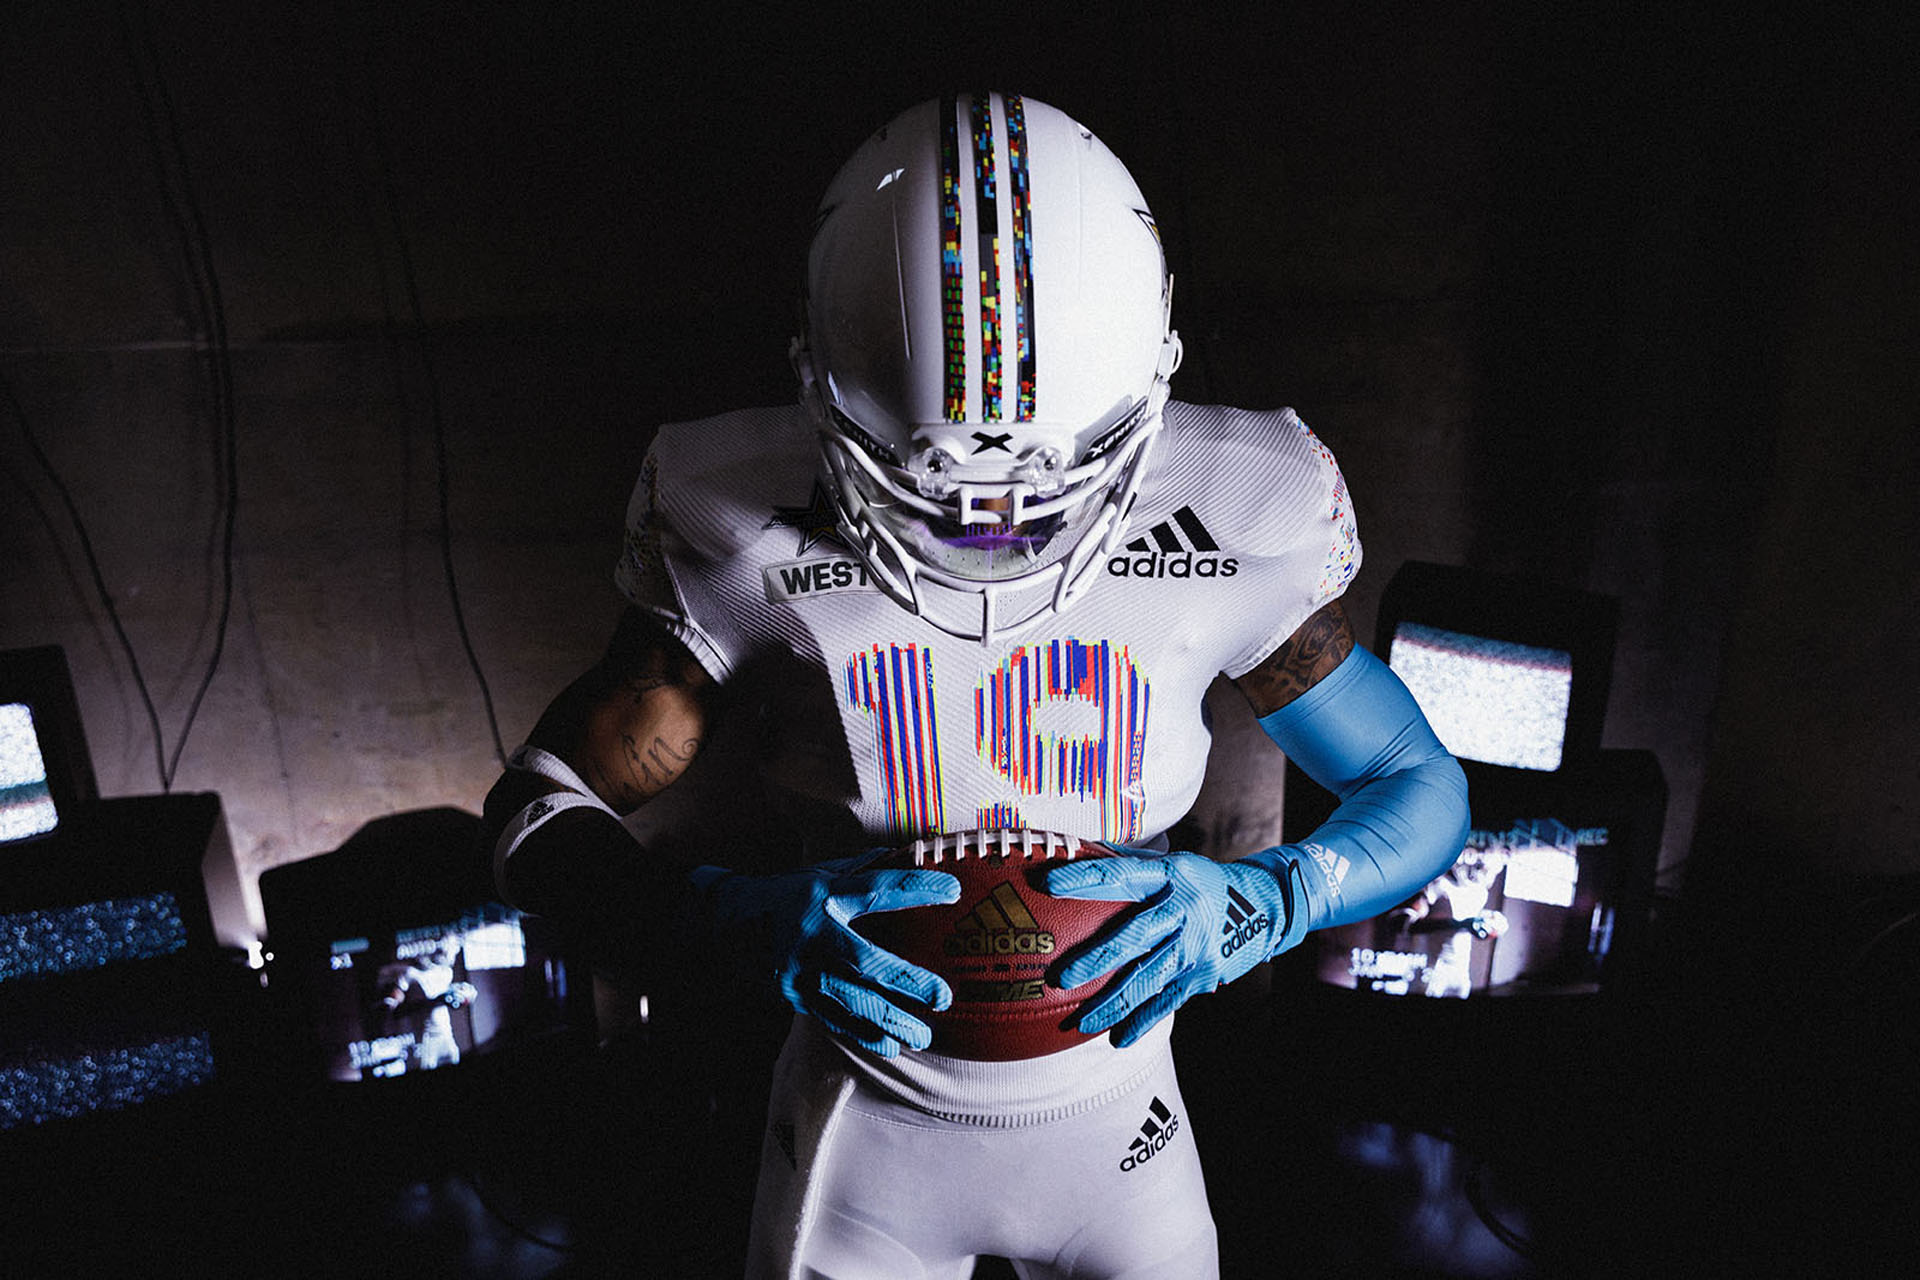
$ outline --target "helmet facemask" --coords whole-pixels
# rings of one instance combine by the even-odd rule
[[[881,586],[903,606],[962,638],[985,640],[1067,606],[1096,581],[1096,573],[1119,541],[1159,429],[1166,388],[1161,380],[1150,397],[1125,408],[1100,435],[1105,452],[1072,468],[1057,462],[1058,451],[1044,445],[997,472],[940,461],[938,445],[923,450],[909,467],[882,460],[870,448],[871,432],[823,429],[820,440],[839,508],[842,528]],[[978,625],[947,617],[957,610],[936,608],[926,586],[979,597]],[[1007,603],[1024,594],[1017,613],[1009,614]]]

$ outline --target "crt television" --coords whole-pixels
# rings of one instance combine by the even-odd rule
[[[53,645],[0,652],[0,849],[51,837],[58,831],[84,826],[96,810],[98,791],[71,678],[63,650]]]
[[[1665,778],[1651,752],[1600,747],[1618,614],[1611,600],[1567,587],[1412,561],[1398,571],[1383,595],[1374,649],[1406,684],[1468,777],[1471,817],[1465,848],[1448,872],[1387,913],[1315,935],[1311,956],[1317,980],[1369,996],[1454,998],[1591,993],[1628,979],[1641,952],[1666,804]],[[1287,839],[1300,839],[1334,810],[1334,798],[1289,764],[1282,819]]]
[[[161,1100],[199,1092],[225,1075],[234,1059],[231,958],[216,942],[201,868],[211,849],[226,850],[227,836],[219,798],[208,793],[105,799],[84,828],[61,824],[43,838],[0,855],[0,1131],[63,1131],[109,1123],[114,1114],[144,1113]]]

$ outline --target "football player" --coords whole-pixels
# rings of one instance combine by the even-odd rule
[[[1325,927],[1374,916],[1435,879],[1462,850],[1465,781],[1396,677],[1355,642],[1339,599],[1361,563],[1352,505],[1333,455],[1295,414],[1169,402],[1181,351],[1159,230],[1128,170],[1085,126],[1034,99],[996,93],[929,100],[894,118],[850,158],[822,198],[807,263],[804,331],[791,349],[800,403],[661,428],[634,491],[616,581],[629,604],[603,660],[556,698],[487,800],[498,883],[516,904],[564,918],[611,949],[670,951],[777,989],[798,1014],[776,1069],[747,1266],[753,1276],[967,1277],[980,1255],[1010,1258],[1025,1277],[1213,1276],[1216,1236],[1168,1045],[1172,1011]],[[861,914],[954,900],[958,883],[939,870],[870,870],[863,852],[929,833],[1015,827],[1057,831],[1122,847],[1122,855],[1052,869],[1049,893],[1139,903],[1065,964],[1062,987],[1108,975],[1080,1016],[1087,1043],[1027,1061],[976,1062],[931,1053],[926,1013],[952,1001],[945,981],[870,944],[850,926]],[[1210,747],[1203,695],[1218,673],[1235,680],[1274,743],[1344,801],[1309,839],[1224,862],[1166,848],[1161,836],[1194,802]],[[1045,1166],[1044,1190],[1024,1195],[1006,1171]]]

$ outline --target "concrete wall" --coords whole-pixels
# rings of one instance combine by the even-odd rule
[[[1920,224],[1920,117],[1911,80],[1873,77],[1853,83],[1847,110],[1822,114],[1809,162],[1797,180],[1808,190],[1803,272],[1786,283],[1773,476],[1760,520],[1749,585],[1735,613],[1702,804],[1700,850],[1724,863],[1715,887],[1743,883],[1747,895],[1778,898],[1760,885],[1797,882],[1809,875],[1871,879],[1920,873],[1920,488]]]
[[[497,768],[486,706],[457,631],[438,540],[441,427],[453,564],[469,636],[508,747],[603,641],[617,607],[607,580],[622,504],[652,422],[785,398],[794,282],[816,191],[865,132],[904,104],[955,85],[1008,84],[1074,111],[1131,162],[1169,235],[1187,398],[1297,407],[1341,457],[1357,499],[1368,565],[1350,598],[1364,638],[1386,579],[1408,557],[1535,574],[1619,597],[1624,624],[1607,742],[1657,750],[1674,788],[1662,876],[1676,884],[1692,847],[1730,618],[1745,617],[1742,670],[1764,672],[1768,625],[1795,615],[1770,593],[1802,527],[1774,473],[1778,424],[1815,421],[1839,411],[1813,392],[1833,341],[1877,375],[1849,379],[1876,421],[1912,423],[1909,360],[1852,326],[1844,292],[1788,287],[1838,268],[1873,276],[1805,172],[1845,111],[1866,32],[1753,27],[1683,9],[1621,27],[1474,4],[1366,15],[1343,5],[1169,19],[1145,4],[1111,6],[1098,22],[1027,14],[968,41],[925,16],[843,21],[826,12],[717,16],[342,2],[317,6],[138,5],[130,22],[65,4],[25,3],[0,56],[0,151],[8,171],[0,240],[0,370],[83,518],[172,750],[222,631],[225,446],[196,223],[216,273],[229,348],[238,499],[225,647],[172,785],[222,794],[244,872],[327,850],[379,814],[446,803],[475,808]],[[103,791],[145,794],[162,785],[146,715],[54,484],[12,420],[0,432],[0,646],[62,643],[73,665]],[[1222,742],[1200,822],[1221,849],[1271,840],[1280,797],[1278,766],[1231,694],[1215,699]],[[1884,474],[1829,468],[1829,503],[1888,493]],[[1740,693],[1744,743],[1765,735],[1767,684]],[[1858,660],[1906,679],[1898,629]],[[1911,529],[1867,521],[1861,565]],[[1914,866],[1911,837],[1875,865]],[[1797,775],[1778,766],[1762,775],[1790,797]],[[1874,172],[1866,152],[1840,176]]]

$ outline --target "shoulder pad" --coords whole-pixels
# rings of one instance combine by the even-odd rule
[[[1334,455],[1291,409],[1259,410],[1168,403],[1165,450],[1156,472],[1151,493],[1143,494],[1142,509],[1175,509],[1205,494],[1204,520],[1218,542],[1250,556],[1281,556],[1306,544],[1323,545],[1330,539],[1352,542],[1357,553],[1351,502]]]
[[[706,419],[663,425],[657,433],[628,510],[628,529],[655,527],[698,556],[717,558],[735,555],[762,535],[775,508],[805,503],[819,469],[817,446],[800,407],[735,411]]]

